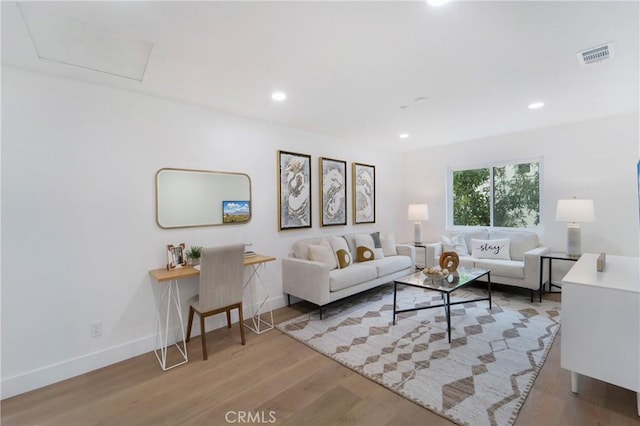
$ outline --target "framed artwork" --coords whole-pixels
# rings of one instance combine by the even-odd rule
[[[320,158],[320,210],[321,226],[347,225],[347,221],[346,212],[347,208],[346,193],[346,162],[327,158]]]
[[[171,270],[172,269],[179,268],[187,265],[187,257],[185,251],[186,247],[185,243],[181,243],[177,245],[167,245],[167,269]]]
[[[353,163],[352,167],[353,205],[353,224],[375,223],[375,166],[358,163]]]
[[[278,151],[278,176],[279,180],[278,189],[279,230],[307,228],[312,227],[311,206],[311,159],[310,155],[301,154],[283,151]]]
[[[250,201],[222,201],[223,217],[223,223],[244,223],[249,221],[251,216],[250,205]]]

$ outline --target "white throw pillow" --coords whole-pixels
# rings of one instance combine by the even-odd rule
[[[471,239],[472,251],[472,256],[479,259],[495,259],[510,260],[509,250],[510,240],[508,239],[481,240]]]
[[[328,243],[324,244],[315,245],[317,244],[308,244],[309,252],[309,256],[311,260],[327,264],[330,266],[330,270],[336,269],[338,265],[337,266],[336,256],[331,247]]]
[[[397,252],[395,238],[393,233],[388,233],[384,234],[381,234],[380,237],[381,244],[384,256],[393,256],[397,255]]]
[[[457,253],[458,255],[467,256],[469,255],[469,250],[462,234],[458,234],[451,237],[441,236],[443,248],[443,252],[453,251]]]

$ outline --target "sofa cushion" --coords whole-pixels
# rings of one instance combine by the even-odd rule
[[[381,248],[376,248],[374,238],[370,235],[365,234],[355,235],[356,253],[357,261],[359,262],[382,258],[384,257],[384,255]]]
[[[300,259],[311,260],[309,256],[309,244],[314,244],[318,245],[322,243],[323,238],[307,238],[298,241],[293,244],[292,250],[292,254],[294,258]]]
[[[370,264],[376,266],[377,276],[382,277],[402,270],[411,267],[411,261],[410,257],[406,256],[391,256],[381,259],[377,259],[369,263]]]
[[[510,241],[510,256],[512,260],[524,261],[524,253],[525,253],[540,246],[538,235],[534,232],[526,231],[493,231],[491,234],[491,239],[501,239],[508,238]]]
[[[337,268],[336,256],[333,250],[327,241],[323,239],[321,244],[308,244],[309,252],[310,261],[311,260],[328,264],[331,270]]]
[[[369,281],[377,278],[376,272],[376,267],[367,262],[362,264],[355,264],[343,269],[336,269],[329,272],[329,279],[330,291],[336,291]]]
[[[343,237],[331,237],[329,242],[336,256],[337,261],[340,269],[346,268],[348,266],[352,263],[352,256],[346,241]]]
[[[524,279],[524,262],[520,261],[508,260],[478,259],[475,263],[475,267],[487,269],[491,271],[491,276],[508,277],[518,279]]]
[[[375,259],[376,258],[374,253],[373,250],[367,247],[362,246],[358,246],[357,249],[357,262],[362,262],[371,261]]]
[[[384,256],[393,256],[397,255],[397,251],[396,246],[395,237],[393,233],[381,234],[380,239],[382,248]]]
[[[458,266],[458,268],[463,267],[467,267],[471,268],[475,267],[476,259],[470,256],[460,256],[459,258],[460,262]],[[438,264],[439,260],[440,259],[436,259],[436,264]]]
[[[489,231],[485,229],[472,229],[474,230],[460,231],[456,231],[448,233],[449,238],[460,235],[464,240],[469,253],[466,254],[471,254],[471,239],[489,239]]]
[[[462,234],[460,234],[449,237],[442,235],[441,237],[443,248],[443,252],[448,252],[452,251],[462,256],[470,254],[468,247],[464,239]]]
[[[483,240],[471,239],[472,256],[478,259],[497,259],[510,260],[509,247],[510,243],[510,239],[499,239]]]

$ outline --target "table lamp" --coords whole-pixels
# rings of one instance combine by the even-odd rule
[[[577,257],[581,255],[581,230],[578,222],[593,222],[595,219],[593,200],[577,199],[575,197],[572,199],[558,200],[556,215],[556,221],[569,222],[567,229],[567,247],[566,252],[568,256]]]
[[[423,244],[422,239],[422,221],[429,220],[428,205],[426,204],[412,204],[408,206],[408,219],[414,221],[414,242],[417,246]]]

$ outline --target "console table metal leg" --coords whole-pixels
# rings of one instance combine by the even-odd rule
[[[245,283],[244,290],[246,296],[247,292],[246,289],[254,277],[255,279],[255,286],[253,287],[256,291],[256,296],[259,297],[258,292],[263,292],[263,297],[259,301],[258,307],[254,309],[254,300],[248,301],[247,305],[249,305],[252,312],[251,313],[250,324],[245,323],[244,325],[251,330],[258,334],[268,331],[274,328],[273,312],[272,312],[270,296],[268,289],[263,277],[266,273],[266,263],[259,263],[261,264],[251,265],[252,270],[251,274]],[[267,321],[262,318],[263,315],[268,315]],[[262,328],[262,324],[266,326],[266,328]],[[264,311],[266,307],[268,311]],[[262,267],[262,273],[260,272]]]
[[[167,370],[186,363],[188,360],[183,319],[178,284],[176,280],[170,280],[162,294],[160,305],[157,316],[156,339],[156,348],[154,352],[163,370]],[[171,366],[167,366],[167,352],[170,345],[174,345],[182,356],[183,360]],[[169,328],[175,328],[172,312],[173,311],[178,320],[178,328],[175,335],[174,343],[169,344]],[[163,306],[165,318],[163,322],[162,314]]]

